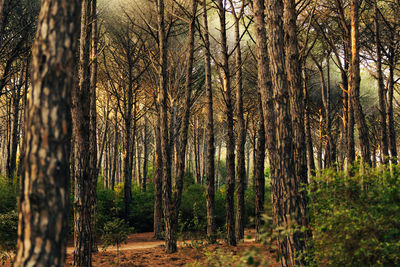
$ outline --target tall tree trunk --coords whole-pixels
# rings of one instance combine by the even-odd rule
[[[383,155],[383,162],[386,164],[389,156],[389,150],[387,130],[386,119],[387,117],[386,113],[385,92],[382,69],[382,59],[380,38],[379,15],[379,13],[377,4],[377,0],[374,0],[373,4],[374,12],[374,37],[376,53],[376,67],[378,82],[378,92],[379,104],[380,126],[380,143]]]
[[[271,71],[272,83],[274,90],[274,105],[276,113],[276,177],[271,180],[271,187],[273,202],[273,214],[274,222],[277,226],[287,230],[292,229],[293,225],[301,226],[307,224],[305,215],[306,200],[300,190],[301,183],[303,178],[297,174],[298,169],[297,166],[302,166],[299,162],[295,162],[296,156],[296,146],[292,138],[294,133],[292,124],[290,104],[289,98],[290,84],[287,79],[285,71],[284,35],[282,18],[284,14],[283,11],[283,4],[281,0],[271,0],[268,4],[267,11],[268,17],[269,43],[270,67]],[[281,265],[286,266],[303,265],[304,261],[296,257],[304,252],[305,245],[304,238],[304,233],[296,231],[278,239],[279,251],[281,255]]]
[[[350,78],[350,93],[352,106],[354,110],[355,119],[358,130],[360,143],[361,153],[363,160],[369,165],[371,165],[371,161],[368,129],[365,118],[360,101],[360,70],[359,47],[359,16],[358,12],[359,8],[359,0],[351,0],[350,4],[351,10],[350,14],[351,20],[351,55]]]
[[[170,194],[170,198],[164,198],[166,230],[165,232],[166,238],[166,248],[168,253],[176,252],[177,246],[178,211],[179,211],[183,186],[183,182],[185,167],[185,157],[187,144],[189,124],[191,102],[192,80],[192,72],[194,60],[194,44],[195,26],[197,6],[197,0],[192,0],[191,13],[191,21],[189,25],[188,50],[188,61],[186,71],[185,90],[184,111],[181,125],[178,155],[174,190],[172,195],[170,191],[166,195]],[[169,223],[171,227],[166,227]]]
[[[19,218],[18,245],[14,266],[63,266],[65,259],[68,224],[69,196],[69,160],[71,145],[71,95],[75,62],[75,50],[77,42],[79,29],[80,1],[62,0],[56,1],[42,0],[38,28],[32,52],[32,88],[29,100],[26,123],[27,151],[24,161],[24,176],[21,180],[22,186],[19,202],[20,211]]]
[[[159,49],[159,94],[158,98],[160,107],[160,132],[161,142],[162,162],[163,166],[162,171],[162,185],[163,205],[165,228],[166,252],[175,252],[177,249],[175,241],[177,236],[173,236],[174,232],[173,220],[171,212],[170,201],[172,197],[171,182],[172,148],[171,149],[170,139],[174,136],[169,136],[168,119],[168,102],[167,77],[167,42],[165,26],[164,9],[164,0],[157,0],[156,5],[157,5],[157,9]]]
[[[255,187],[256,191],[255,212],[255,225],[257,236],[257,240],[259,240],[262,228],[262,215],[264,212],[265,186],[264,166],[265,158],[265,129],[262,105],[261,95],[259,92],[258,95],[259,121],[257,127],[257,136],[256,155],[254,163],[255,173]]]
[[[19,119],[20,105],[21,93],[21,89],[23,85],[24,67],[23,68],[21,75],[19,78],[21,82],[19,84],[15,84],[13,90],[12,88],[11,109],[12,119],[10,137],[10,150],[7,167],[7,171],[6,175],[10,181],[13,179],[16,171],[17,150],[19,141],[19,123],[20,123]]]
[[[393,107],[394,89],[394,72],[395,66],[394,59],[395,55],[394,44],[392,43],[389,47],[389,75],[388,80],[389,78],[388,89],[388,102],[387,119],[388,123],[389,141],[390,156],[392,157],[394,161],[397,161],[397,156],[396,135],[394,117]]]
[[[309,178],[315,175],[315,167],[314,154],[312,140],[311,132],[310,113],[310,109],[308,101],[308,78],[305,65],[304,64],[302,69],[303,75],[303,89],[304,93],[303,94],[304,98],[303,102],[304,102],[305,111],[304,115],[306,134],[307,157],[308,170],[308,174]]]
[[[227,149],[226,156],[226,167],[227,171],[226,184],[226,222],[227,244],[235,246],[236,244],[235,229],[234,202],[235,180],[235,146],[233,124],[233,109],[231,91],[231,79],[229,63],[229,58],[227,40],[225,11],[226,1],[221,0],[217,0],[220,26],[220,41],[222,56],[222,62],[223,90],[225,95],[226,107],[225,113],[227,126],[226,145]]]
[[[112,163],[111,180],[111,190],[115,191],[114,190],[114,188],[116,180],[116,176],[118,169],[117,163],[118,163],[118,143],[119,136],[118,119],[118,115],[117,108],[115,108],[115,118],[114,135],[114,139],[113,154],[112,158],[113,162]]]
[[[143,141],[143,155],[144,159],[143,164],[143,175],[141,187],[142,188],[142,192],[145,192],[146,190],[147,176],[148,156],[148,121],[146,115],[144,118]]]
[[[92,252],[98,252],[97,241],[96,225],[97,201],[97,180],[98,176],[97,159],[97,119],[96,96],[97,74],[97,44],[98,40],[97,35],[97,0],[90,0],[90,11],[88,23],[88,27],[90,27],[90,53],[89,51],[90,79],[90,117],[90,161],[91,177],[92,183],[91,187],[90,200],[92,221]]]
[[[215,164],[214,160],[215,152],[214,129],[213,100],[211,73],[211,65],[210,44],[208,30],[207,1],[203,0],[204,43],[205,48],[204,52],[205,68],[205,85],[207,101],[207,123],[206,127],[207,133],[207,147],[205,179],[206,189],[207,211],[207,237],[211,243],[216,243],[215,204]]]
[[[89,59],[90,47],[91,28],[89,24],[91,4],[91,0],[82,0],[82,7],[81,26],[80,49],[79,78],[79,86],[73,91],[74,110],[73,108],[76,133],[76,150],[75,188],[74,211],[74,220],[75,224],[74,229],[74,266],[92,266],[92,240],[93,230],[92,228],[91,203],[93,191],[92,188],[93,184],[92,179],[90,144],[90,69]]]
[[[297,19],[296,7],[295,0],[284,0],[284,11],[283,24],[285,33],[284,37],[285,57],[285,63],[289,88],[290,108],[294,138],[295,152],[294,156],[297,180],[305,186],[308,184],[307,173],[307,159],[305,138],[304,115],[304,110],[302,80],[301,64],[298,50],[297,29],[296,23]],[[306,190],[301,190],[300,206],[301,214],[297,214],[302,217],[300,221],[302,226],[308,227],[306,210],[307,202]],[[300,246],[304,247],[304,244]]]
[[[245,181],[246,177],[245,158],[246,129],[243,111],[243,88],[242,65],[242,56],[240,42],[241,35],[240,32],[240,20],[243,13],[243,5],[238,14],[236,12],[233,2],[230,0],[231,10],[234,19],[235,37],[235,42],[236,46],[235,50],[236,84],[236,115],[238,122],[237,129],[238,135],[236,143],[237,151],[236,158],[237,156],[236,175],[236,225],[235,232],[237,240],[242,240],[244,237],[244,203]]]
[[[271,186],[276,178],[276,166],[277,162],[275,157],[276,153],[276,125],[275,112],[273,104],[273,91],[269,66],[269,59],[267,43],[267,37],[265,21],[265,4],[264,0],[254,0],[254,14],[256,34],[256,49],[257,53],[258,79],[258,85],[261,98],[261,103],[263,115],[265,131],[266,144],[268,149],[271,171],[270,170],[271,182]],[[258,169],[257,178],[260,178]],[[256,168],[261,168],[260,165]],[[257,144],[261,146],[261,143]],[[259,202],[260,198],[258,198]]]
[[[153,170],[154,176],[155,187],[154,206],[154,239],[159,240],[164,239],[162,234],[163,230],[162,223],[162,167],[163,165],[162,160],[161,141],[159,125],[159,121],[155,127],[155,150],[154,161],[155,161]],[[159,120],[159,117],[156,118]]]

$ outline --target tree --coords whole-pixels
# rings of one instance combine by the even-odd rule
[[[302,178],[296,173],[296,164],[300,163],[295,161],[295,144],[292,139],[293,131],[289,94],[290,86],[285,69],[285,61],[283,21],[282,21],[284,5],[281,0],[272,0],[268,2],[267,10],[269,41],[268,49],[270,60],[270,68],[271,72],[276,122],[276,155],[275,175],[271,180],[271,186],[273,206],[273,214],[274,224],[286,230],[292,229],[293,224],[297,226],[307,225],[304,220],[305,208],[305,203],[304,194],[300,193]],[[304,237],[303,233],[297,231],[291,232],[287,233],[278,239],[279,251],[282,255],[281,262],[281,266],[293,266],[296,264],[304,264],[303,260],[296,258],[298,254],[303,252],[305,247]]]
[[[80,42],[79,65],[79,84],[73,91],[73,116],[75,144],[75,172],[74,217],[74,266],[92,266],[93,234],[94,234],[92,210],[93,201],[96,188],[93,176],[93,169],[97,164],[93,165],[92,156],[98,156],[91,153],[91,129],[90,124],[91,100],[90,57],[92,30],[90,23],[92,4],[92,0],[82,0],[82,7]]]
[[[360,92],[360,70],[359,47],[359,16],[358,12],[359,8],[359,0],[351,0],[350,4],[351,8],[350,16],[351,18],[351,33],[350,37],[351,43],[351,58],[349,88],[350,92],[351,104],[354,110],[355,117],[360,139],[361,154],[364,161],[369,165],[371,165],[371,161],[369,141],[368,136],[368,130],[364,115],[360,101],[359,90]]]
[[[213,96],[211,74],[211,66],[210,43],[208,29],[207,4],[206,0],[203,0],[203,9],[204,41],[205,79],[205,83],[207,102],[207,124],[206,128],[207,134],[206,168],[205,177],[207,206],[207,236],[211,243],[216,242],[215,206],[215,168],[214,159],[215,155],[214,128]]]
[[[222,79],[222,84],[225,101],[226,131],[227,129],[226,142],[227,149],[226,164],[227,168],[226,189],[226,222],[227,244],[235,246],[236,244],[235,229],[234,202],[235,178],[235,146],[233,126],[234,126],[233,119],[233,107],[232,103],[231,80],[229,61],[229,57],[227,41],[226,16],[226,1],[218,0],[217,3],[219,15],[220,31],[220,41],[222,61],[221,65]]]
[[[38,29],[32,52],[32,87],[27,115],[26,126],[27,149],[24,161],[24,176],[22,180],[22,191],[20,201],[18,248],[14,266],[62,266],[64,262],[68,229],[67,223],[69,196],[69,161],[71,130],[71,114],[70,110],[74,68],[75,64],[75,50],[79,31],[80,1],[52,0],[42,0]]]
[[[235,7],[233,1],[229,0],[234,21],[235,35],[235,46],[236,84],[236,115],[238,122],[238,134],[236,144],[237,148],[236,183],[236,226],[235,231],[237,240],[240,240],[244,238],[244,196],[246,175],[245,160],[246,127],[244,119],[243,104],[243,89],[242,60],[242,55],[240,41],[241,37],[240,30],[240,21],[243,15],[245,5],[244,0],[238,13],[235,11]]]

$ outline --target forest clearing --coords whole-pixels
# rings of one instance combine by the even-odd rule
[[[400,0],[0,0],[0,264],[16,267],[29,266],[285,266],[400,266],[400,168],[398,157],[400,122]]]

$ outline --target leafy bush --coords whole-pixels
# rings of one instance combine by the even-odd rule
[[[11,184],[6,177],[0,176],[0,194],[1,198],[0,205],[0,213],[7,213],[13,210],[16,210],[17,206],[17,200],[18,188],[19,188],[17,179],[13,179],[13,181]]]
[[[400,266],[400,170],[398,166],[394,166],[391,172],[382,167],[378,169],[361,169],[356,166],[353,170],[354,176],[350,176],[346,173],[329,170],[324,171],[321,175],[315,178],[315,182],[311,189],[311,225],[313,232],[313,253],[316,263],[328,261],[329,265],[336,266]]]
[[[104,226],[102,238],[103,242],[103,250],[105,250],[108,246],[112,245],[117,247],[117,267],[119,264],[119,248],[122,243],[126,243],[127,237],[131,230],[128,226],[128,224],[122,219],[116,218],[112,221],[106,222]]]
[[[9,213],[0,214],[0,241],[1,239],[0,246],[0,258],[3,262],[10,256],[10,252],[12,252],[16,249],[17,241],[18,216],[18,212],[14,211],[7,212]]]
[[[235,267],[258,266],[268,266],[268,263],[258,249],[254,248],[251,248],[239,254],[235,254],[234,252],[226,252],[222,250],[218,249],[214,251],[205,251],[206,260],[203,262],[195,262],[187,265],[190,266],[199,266],[197,267],[206,266],[223,267],[230,266]]]
[[[130,226],[134,227],[136,231],[141,232],[149,232],[153,230],[154,212],[154,184],[148,184],[145,192],[141,192],[139,186],[134,186],[132,190],[132,199],[130,216],[130,222],[131,222]]]

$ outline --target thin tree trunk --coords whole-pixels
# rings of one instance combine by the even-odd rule
[[[309,178],[315,175],[315,167],[314,154],[312,140],[311,131],[310,114],[310,110],[308,102],[308,79],[306,71],[306,66],[303,66],[303,83],[304,99],[305,115],[304,113],[305,118],[306,136],[307,153],[308,167],[308,174]]]
[[[155,127],[155,157],[154,161],[155,161],[153,170],[154,174],[155,185],[154,208],[154,239],[159,240],[164,239],[162,234],[163,230],[162,223],[162,167],[163,165],[162,160],[161,141],[159,125],[159,121]],[[156,118],[159,120],[159,117]]]
[[[11,105],[11,109],[12,119],[10,137],[10,151],[8,161],[7,172],[7,176],[10,180],[13,180],[16,170],[17,151],[19,139],[19,126],[18,128],[19,122],[20,103],[21,95],[21,90],[24,73],[23,70],[19,78],[21,82],[19,84],[15,84],[12,92]]]
[[[147,176],[148,156],[148,124],[147,118],[145,115],[144,120],[143,139],[143,155],[144,159],[143,164],[143,175],[141,187],[142,188],[142,192],[145,192],[146,190]]]
[[[388,123],[389,141],[390,157],[391,155],[393,161],[397,162],[397,155],[396,136],[394,116],[393,108],[394,88],[394,68],[395,70],[394,59],[395,55],[394,44],[392,43],[389,48],[389,78],[388,76],[389,81],[388,86],[388,104],[387,117]]]
[[[255,212],[255,226],[257,235],[255,239],[260,240],[260,233],[261,235],[263,221],[262,220],[262,215],[264,212],[265,186],[264,166],[265,158],[265,129],[262,105],[261,95],[259,92],[258,97],[259,120],[257,128],[257,136],[256,155],[254,164],[255,172],[255,187],[256,191]]]
[[[229,63],[226,27],[225,11],[226,2],[222,0],[217,0],[220,21],[220,43],[222,55],[222,60],[223,92],[224,90],[226,105],[226,109],[225,113],[227,126],[226,145],[227,149],[226,156],[226,167],[227,171],[226,184],[226,224],[227,244],[235,246],[236,244],[235,229],[234,202],[235,180],[235,146],[233,126],[233,109],[231,91],[231,79]]]
[[[92,189],[93,184],[92,177],[90,145],[90,84],[89,75],[90,71],[89,58],[91,30],[89,26],[89,20],[91,4],[91,0],[82,0],[82,7],[80,49],[79,80],[79,87],[75,89],[73,93],[74,109],[73,108],[76,133],[76,150],[75,189],[74,212],[74,266],[92,266],[92,240],[93,231],[92,227],[91,204],[93,190]]]
[[[271,185],[274,184],[277,176],[276,169],[277,162],[275,156],[277,154],[276,149],[276,125],[275,112],[273,104],[273,91],[269,66],[269,59],[267,43],[267,37],[265,21],[265,8],[266,8],[264,0],[254,0],[254,15],[256,34],[256,49],[257,53],[258,79],[258,85],[261,98],[261,103],[264,121],[265,133],[266,143],[269,155],[270,164],[271,170],[270,168]],[[256,178],[260,178],[258,174]],[[261,143],[257,144],[261,146]],[[258,167],[261,168],[259,164]],[[260,198],[258,198],[259,202]]]
[[[240,19],[243,13],[243,5],[238,14],[236,13],[233,2],[230,0],[231,10],[235,23],[234,22],[235,34],[235,42],[236,46],[235,50],[236,84],[236,115],[238,122],[237,126],[238,136],[236,142],[236,156],[237,158],[236,173],[236,225],[235,232],[237,240],[242,240],[244,237],[244,202],[245,180],[246,177],[245,160],[246,126],[245,125],[243,106],[243,88],[242,65],[242,56],[240,42]]]
[[[24,161],[24,176],[21,180],[22,186],[19,204],[20,210],[19,219],[18,246],[14,266],[63,266],[65,259],[66,245],[68,229],[69,191],[69,161],[71,145],[70,141],[72,128],[71,117],[71,92],[73,88],[73,77],[75,62],[75,50],[77,42],[79,29],[80,1],[62,0],[58,1],[42,0],[38,28],[32,52],[32,88],[29,100],[26,123],[27,151]]]
[[[360,92],[360,70],[359,47],[359,16],[358,12],[359,8],[359,0],[351,0],[350,4],[351,10],[350,14],[351,20],[351,56],[350,79],[350,93],[352,106],[354,110],[355,119],[358,130],[360,143],[361,153],[363,160],[366,164],[371,165],[371,161],[369,139],[368,129],[365,118],[360,101],[359,90]]]
[[[207,208],[207,237],[211,243],[216,243],[215,204],[215,164],[214,160],[215,152],[214,127],[213,104],[212,82],[211,77],[211,65],[210,44],[208,30],[207,5],[207,1],[203,0],[204,44],[205,48],[204,52],[205,68],[205,83],[207,102],[207,122],[206,126],[207,134],[207,144],[206,167],[205,177]]]
[[[92,182],[90,195],[92,223],[92,252],[98,252],[97,241],[96,225],[97,209],[97,180],[98,176],[97,159],[97,119],[96,96],[97,74],[97,44],[98,40],[97,35],[97,0],[90,0],[90,12],[88,20],[88,27],[90,27],[90,53],[89,57],[90,73],[90,121],[90,165]]]
[[[114,136],[113,156],[112,158],[113,160],[112,164],[111,181],[111,190],[115,191],[114,190],[115,184],[116,182],[116,178],[118,170],[118,146],[119,142],[118,141],[119,137],[118,118],[117,108],[115,108],[115,117]]]

